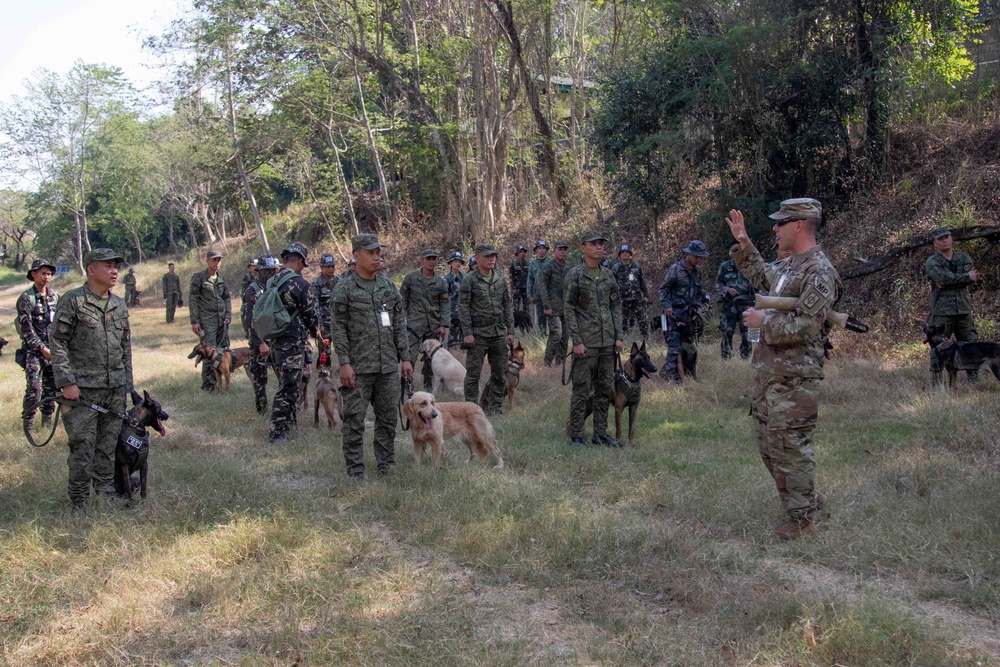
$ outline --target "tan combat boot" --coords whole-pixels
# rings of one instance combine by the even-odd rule
[[[778,539],[783,541],[796,539],[804,535],[808,535],[816,532],[816,522],[810,518],[795,519],[789,518],[790,519],[775,528],[774,534]]]

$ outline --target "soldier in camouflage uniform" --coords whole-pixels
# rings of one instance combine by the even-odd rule
[[[642,268],[639,262],[633,259],[633,253],[630,245],[624,244],[619,248],[618,259],[610,268],[615,275],[621,296],[622,320],[622,326],[623,334],[627,334],[637,322],[643,339],[648,336],[648,320],[645,306],[649,303],[649,295]]]
[[[290,325],[281,335],[270,340],[267,345],[271,363],[277,376],[278,387],[273,399],[268,440],[272,444],[283,443],[289,436],[290,431],[296,424],[303,374],[306,363],[306,349],[310,348],[307,336],[318,337],[318,322],[310,293],[310,284],[301,275],[302,270],[308,266],[308,248],[300,242],[294,242],[281,253],[283,267],[270,281],[270,287],[277,288],[279,297],[290,317]],[[292,275],[282,277],[288,272]]]
[[[450,270],[445,279],[448,286],[450,315],[450,322],[451,326],[449,330],[448,347],[455,347],[461,344],[462,333],[459,315],[459,299],[461,283],[464,276],[461,269],[465,263],[461,251],[454,251],[448,260]]]
[[[979,280],[979,275],[968,254],[953,249],[953,239],[949,228],[941,227],[932,232],[936,252],[925,262],[925,272],[931,283],[931,306],[927,325],[935,329],[935,334],[940,334],[949,338],[954,334],[956,341],[978,341],[978,333],[975,326],[968,288]],[[932,346],[930,354],[930,367],[933,385],[940,385],[942,376],[942,364]],[[971,370],[966,372],[971,382],[978,380],[978,370]]]
[[[331,314],[333,290],[340,279],[336,274],[336,261],[332,254],[327,253],[322,255],[320,260],[321,274],[312,281],[311,289],[315,312],[320,323],[321,335],[318,345],[319,359],[325,351],[327,358],[332,361],[332,356],[330,352],[329,343],[323,343],[322,340],[329,340],[331,328]]]
[[[124,299],[127,307],[134,307],[136,302],[136,278],[134,274],[134,268],[130,268],[127,275],[123,279],[123,284],[125,288],[125,294]]]
[[[55,266],[41,259],[35,259],[31,265],[26,277],[34,284],[21,294],[16,303],[17,327],[22,343],[18,358],[22,358],[26,376],[26,387],[22,407],[22,419],[29,422],[29,429],[37,411],[28,409],[43,397],[55,395],[54,376],[50,361],[49,332],[50,325],[53,320],[60,294],[48,288],[48,284],[55,271]],[[51,418],[56,404],[48,401],[41,407],[43,428],[51,427]]]
[[[268,415],[267,385],[268,378],[267,364],[270,348],[256,333],[253,327],[253,307],[265,290],[266,283],[277,271],[280,267],[278,260],[269,254],[255,259],[257,269],[254,280],[248,285],[242,296],[241,315],[241,322],[247,337],[250,350],[250,356],[247,368],[252,383],[255,401],[255,410],[262,416]]]
[[[659,298],[668,325],[663,337],[667,346],[666,360],[660,375],[678,385],[681,379],[678,369],[678,356],[685,355],[681,358],[686,374],[695,375],[697,359],[697,341],[700,313],[707,301],[698,264],[708,253],[703,242],[693,239],[683,250],[685,257],[671,266],[659,288]]]
[[[548,337],[543,361],[546,366],[560,364],[566,356],[569,337],[563,312],[564,298],[563,285],[565,274],[569,269],[566,262],[568,251],[568,243],[558,241],[554,246],[553,256],[547,259],[538,271],[536,288],[538,297],[548,324]]]
[[[163,299],[166,310],[166,323],[173,323],[177,306],[181,297],[181,285],[179,276],[175,272],[175,266],[172,262],[168,264],[168,272],[162,276],[162,285]]]
[[[69,497],[75,511],[86,511],[92,488],[97,495],[114,495],[113,476],[115,450],[122,421],[117,415],[126,410],[126,397],[133,389],[131,334],[127,308],[123,300],[111,292],[117,280],[118,264],[125,260],[111,249],[95,248],[84,256],[87,284],[67,292],[58,302],[50,335],[52,367],[56,386],[67,400],[83,400],[108,409],[110,413],[100,413],[83,406],[72,407],[64,413],[63,423],[68,436]]]
[[[219,271],[222,259],[222,254],[211,249],[206,255],[207,269],[196,273],[191,277],[189,300],[189,313],[193,332],[200,337],[204,337],[209,344],[221,349],[228,349],[230,344],[228,333],[228,326],[231,320],[231,297],[228,287]],[[202,390],[212,392],[216,391],[215,370],[210,363],[202,363]]]
[[[241,284],[240,293],[243,294],[251,283],[257,279],[257,258],[253,258],[248,262],[247,269],[241,280]]]
[[[508,347],[514,343],[514,327],[512,301],[502,270],[496,267],[497,252],[492,244],[482,244],[476,247],[477,266],[468,272],[462,282],[460,294],[460,320],[464,336],[463,343],[468,347],[464,393],[466,402],[476,402],[479,397],[479,384],[484,358],[488,360],[492,378],[504,378],[508,358]],[[505,392],[504,382],[490,382],[490,391],[482,407],[487,415],[500,414]]]
[[[356,259],[352,257],[348,262],[348,266],[341,276],[341,278],[347,277],[356,273]]]
[[[522,311],[527,313],[529,302],[527,289],[528,277],[528,264],[525,258],[528,250],[522,245],[517,245],[515,252],[515,257],[510,266],[509,275],[513,307],[514,311]]]
[[[334,349],[340,364],[340,380],[345,409],[342,431],[343,451],[349,478],[359,481],[364,479],[363,444],[365,417],[369,404],[373,407],[375,422],[373,446],[379,475],[388,474],[394,464],[394,443],[400,387],[399,372],[406,380],[412,376],[406,332],[406,321],[402,298],[392,281],[378,273],[381,262],[381,246],[375,234],[362,234],[352,237],[352,248],[358,270],[339,282],[333,294],[332,338]]]
[[[547,321],[541,301],[538,294],[538,273],[547,258],[549,247],[544,239],[538,239],[533,250],[535,257],[529,262],[526,289],[529,299],[529,304],[535,304],[535,323],[540,333],[545,336],[547,332]]]
[[[570,269],[565,276],[565,323],[573,343],[572,392],[570,403],[569,432],[572,446],[586,446],[582,437],[588,404],[593,401],[593,440],[609,447],[622,447],[621,443],[607,434],[607,416],[613,393],[614,355],[621,351],[623,344],[621,301],[618,283],[613,272],[599,263],[604,256],[605,236],[597,231],[588,231],[581,236],[581,250],[585,262]]]
[[[721,264],[717,274],[716,285],[716,290],[720,297],[722,304],[722,309],[719,322],[719,328],[722,335],[721,344],[721,355],[724,360],[732,357],[732,338],[738,325],[741,334],[740,355],[744,360],[750,356],[752,349],[748,336],[748,328],[742,323],[742,314],[749,307],[737,305],[735,301],[738,297],[752,297],[754,293],[753,287],[743,274],[738,269],[733,259],[729,259]]]
[[[436,338],[442,342],[446,340],[450,323],[450,316],[448,288],[446,281],[435,273],[438,255],[435,249],[425,249],[421,255],[421,268],[410,272],[404,277],[400,290],[406,315],[410,364],[415,366],[422,342],[431,338]],[[430,363],[424,363],[422,367],[424,389],[429,392],[433,383],[433,371]]]
[[[759,293],[797,299],[795,310],[787,311],[748,309],[744,315],[745,325],[760,328],[760,341],[754,351],[752,365],[755,371],[751,413],[755,421],[755,437],[762,460],[775,481],[788,520],[776,528],[775,535],[781,539],[792,539],[813,531],[826,497],[815,489],[815,461],[813,442],[819,403],[819,387],[825,359],[825,343],[829,330],[825,316],[839,301],[843,289],[838,273],[816,240],[816,232],[821,222],[821,203],[814,199],[802,198],[782,201],[779,211],[769,216],[776,221],[773,229],[778,241],[779,256],[786,256],[769,269],[747,236],[741,211],[731,211],[727,222],[738,244],[730,253],[742,273]]]

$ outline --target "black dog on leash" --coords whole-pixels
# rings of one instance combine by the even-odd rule
[[[134,427],[127,422],[123,422],[116,446],[115,461],[114,483],[116,494],[121,497],[126,497],[131,500],[136,489],[131,474],[139,470],[139,479],[138,483],[141,499],[147,498],[148,457],[150,442],[150,437],[146,430],[149,426],[165,437],[165,429],[162,423],[170,417],[163,410],[160,404],[144,391],[141,397],[133,390],[131,396],[134,406],[127,412],[139,424],[139,428]]]
[[[1000,381],[1000,344],[989,342],[967,342],[955,341],[939,333],[935,327],[924,326],[925,342],[930,346],[948,373],[949,389],[955,389],[957,385],[957,371],[977,372],[981,366],[988,363],[991,370],[996,378]]]

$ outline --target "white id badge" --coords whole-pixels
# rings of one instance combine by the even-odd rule
[[[389,313],[384,309],[379,313],[381,325],[384,327],[388,327],[391,326],[391,322]]]
[[[635,279],[635,274],[631,274],[631,272],[628,277],[629,282],[630,281],[634,281]]]

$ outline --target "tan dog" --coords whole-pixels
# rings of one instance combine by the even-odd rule
[[[421,345],[421,358],[424,364],[430,363],[433,371],[434,379],[432,390],[434,394],[439,394],[443,385],[451,392],[460,396],[464,396],[464,384],[466,376],[466,368],[437,340],[432,338],[424,341]]]
[[[314,391],[314,426],[319,427],[319,413],[321,404],[328,420],[328,428],[332,430],[335,424],[342,422],[344,408],[343,399],[339,389],[332,379],[329,370],[322,368],[317,372],[318,376]]]
[[[228,392],[230,388],[231,373],[248,364],[250,356],[250,347],[243,347],[224,350],[217,348],[202,337],[199,342],[188,356],[189,359],[195,359],[195,366],[204,361],[212,364],[215,370],[217,391],[223,391],[222,379],[226,380],[224,391]]]
[[[505,394],[512,408],[515,402],[514,399],[515,392],[520,380],[520,373],[524,368],[525,350],[519,340],[514,347],[509,348],[511,353],[506,365],[504,374]],[[482,392],[479,401],[481,405],[485,404],[486,400],[491,388],[492,377],[487,380]]]
[[[504,463],[497,445],[493,428],[480,407],[476,403],[466,402],[436,403],[433,395],[427,392],[417,392],[403,404],[403,410],[410,422],[410,430],[416,462],[420,465],[425,449],[430,446],[432,462],[436,467],[440,465],[444,440],[457,437],[469,448],[471,461],[474,457],[484,460],[490,452],[496,461],[496,468],[504,468]]]

